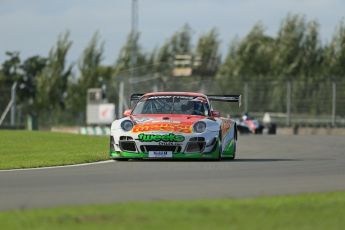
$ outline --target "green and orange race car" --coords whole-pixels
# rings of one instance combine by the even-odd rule
[[[114,121],[111,126],[110,147],[110,158],[117,160],[142,159],[207,159],[212,160],[231,159],[235,159],[236,154],[237,136],[237,129],[236,122],[229,118],[225,118],[221,117],[219,112],[214,110],[209,101],[232,102],[236,102],[241,103],[241,95],[207,95],[199,93],[183,92],[154,92],[156,93],[138,94],[133,94],[130,101],[135,103],[133,110],[125,110],[123,118]]]

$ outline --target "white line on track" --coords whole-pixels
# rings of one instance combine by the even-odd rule
[[[2,172],[21,171],[40,170],[49,169],[65,168],[76,167],[87,166],[92,165],[103,164],[107,163],[114,162],[113,160],[107,160],[105,161],[101,161],[90,163],[85,163],[69,165],[57,166],[42,167],[32,168],[28,168],[14,169],[10,169],[0,170],[0,174]]]

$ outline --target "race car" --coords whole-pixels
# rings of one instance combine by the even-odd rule
[[[245,133],[262,134],[263,132],[264,126],[258,121],[260,120],[255,119],[247,113],[245,113],[240,120],[234,120],[236,121],[239,133]]]
[[[251,116],[247,113],[245,113],[242,117],[241,119],[235,119],[237,126],[238,132],[241,134],[251,134],[249,133],[257,134],[261,134],[265,133],[271,135],[276,134],[276,124],[272,122],[271,121],[270,115],[266,112],[263,119],[263,122],[260,121]]]
[[[241,99],[241,95],[207,95],[199,93],[185,92],[156,92],[144,94],[133,94],[130,101],[134,104],[133,109],[124,111],[124,117],[111,123],[110,148],[110,157],[115,160],[144,159],[206,159],[210,160],[235,159],[236,154],[237,136],[237,126],[235,121],[229,118],[225,118],[221,117],[219,112],[213,109],[209,101],[232,102],[237,102],[240,106]]]

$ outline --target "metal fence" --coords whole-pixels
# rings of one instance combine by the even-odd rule
[[[17,106],[16,93],[17,83],[13,83],[15,84],[6,84],[0,85],[0,127],[11,128],[19,128],[18,125],[22,123],[21,118],[21,111],[20,106]],[[18,117],[16,114],[17,110],[19,112]]]
[[[107,94],[108,100],[116,105],[116,113],[117,117],[121,117],[124,110],[130,107],[129,98],[132,93],[143,93],[155,91],[184,91],[201,92],[207,94],[242,94],[242,105],[240,108],[235,104],[214,103],[213,107],[221,112],[223,116],[230,116],[235,117],[247,112],[260,119],[266,111],[270,113],[272,120],[282,126],[300,125],[323,126],[345,126],[345,81],[325,81],[315,82],[262,80],[258,81],[230,81],[225,77],[199,77],[197,76],[181,77],[164,76],[157,74],[134,77],[127,75],[117,76],[113,82],[107,84]],[[57,125],[80,126],[85,124],[85,110],[75,115],[68,111],[60,112],[47,111],[46,113],[41,115],[40,127],[44,126],[46,128]],[[11,99],[11,85],[0,85],[0,117]],[[16,126],[26,126],[26,115],[21,113],[21,105],[17,99],[16,113],[15,122]],[[9,112],[0,128],[11,126],[10,112]]]
[[[158,75],[133,78],[122,77],[117,88],[119,93],[118,108],[117,115],[121,115],[124,108],[129,107],[128,101],[121,106],[121,98],[128,99],[132,93],[142,93],[154,91],[186,91],[201,92],[207,94],[242,94],[242,105],[239,109],[236,104],[213,103],[215,109],[220,110],[224,116],[239,116],[245,112],[248,112],[260,119],[267,111],[275,121],[282,126],[290,126],[295,124],[317,126],[345,126],[345,81],[332,82],[332,81],[307,82],[301,81],[279,81],[273,80],[249,81],[245,82],[241,81],[227,81],[225,77],[159,77]]]

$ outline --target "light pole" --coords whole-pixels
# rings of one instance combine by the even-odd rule
[[[132,0],[132,10],[131,29],[131,69],[131,76],[132,78],[135,77],[136,73],[135,68],[136,68],[137,60],[137,50],[136,43],[138,32],[138,0]]]

